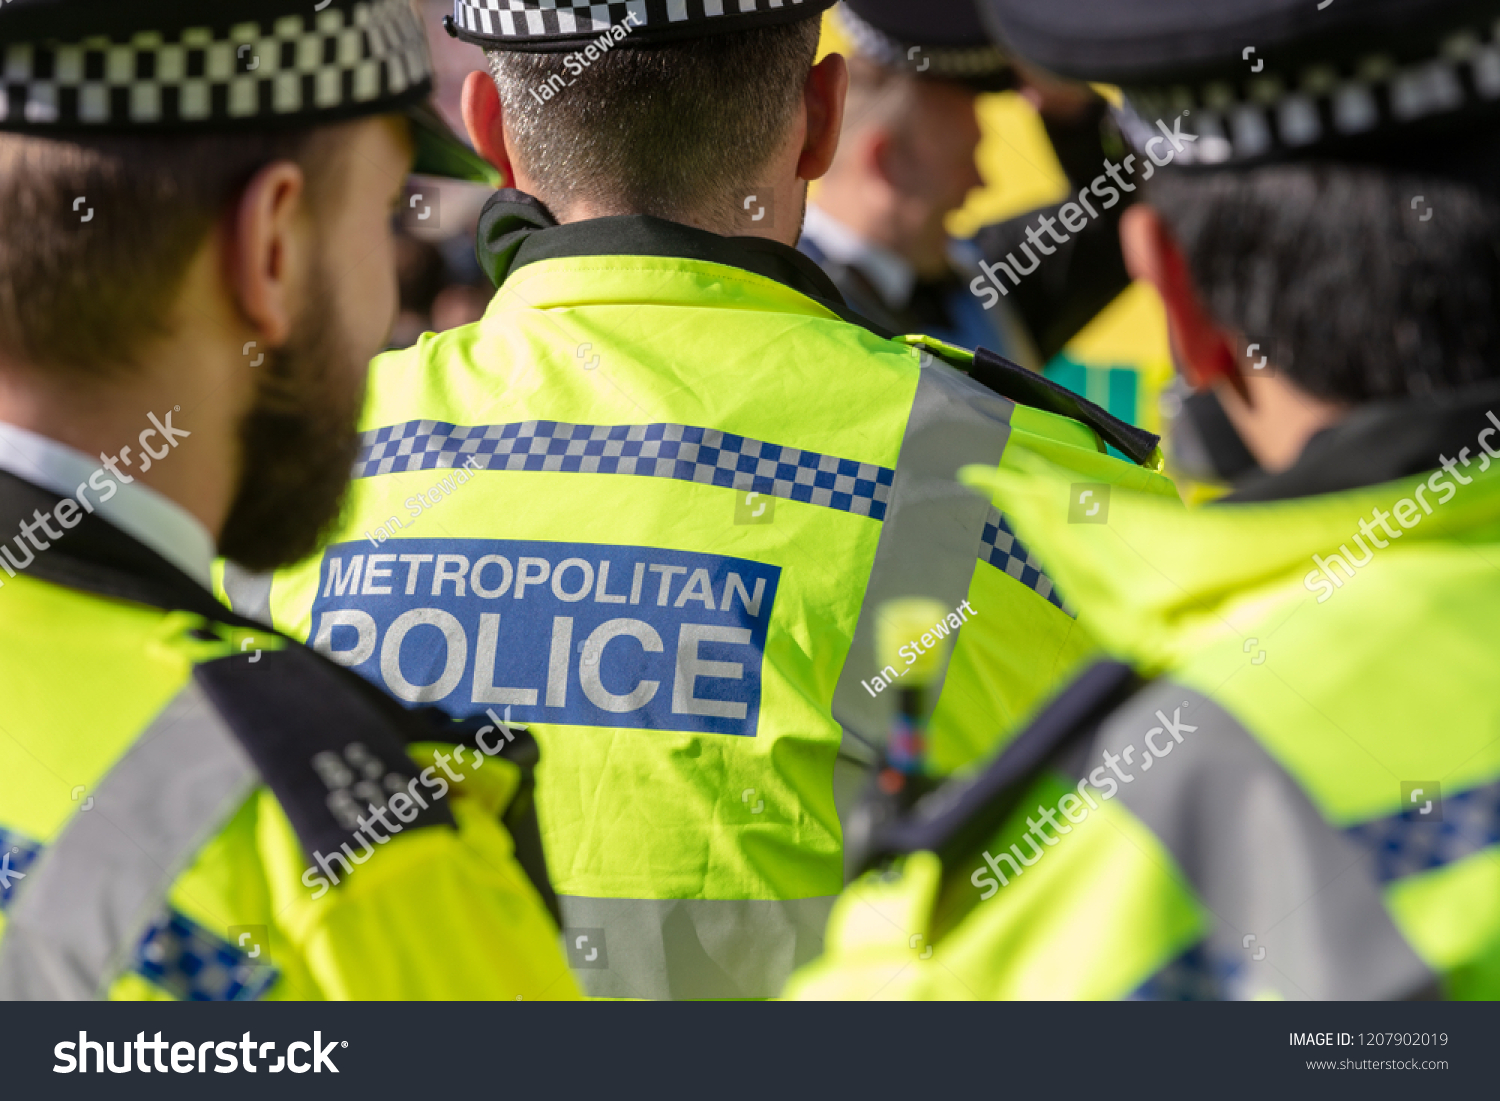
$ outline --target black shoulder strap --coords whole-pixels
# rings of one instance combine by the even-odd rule
[[[1160,442],[1160,437],[1123,421],[1096,404],[1035,372],[1022,367],[987,349],[978,348],[968,374],[977,382],[1015,402],[1071,418],[1091,427],[1101,438],[1140,465],[1149,460]]]
[[[240,655],[197,664],[194,676],[255,764],[264,782],[276,795],[305,849],[315,862],[352,846],[356,854],[380,841],[360,842],[359,831],[371,838],[414,828],[456,824],[443,795],[448,787],[440,772],[423,778],[406,752],[417,717],[394,715],[344,681],[337,668],[307,649],[293,646],[277,651],[265,650],[255,663]],[[393,808],[390,801],[399,791],[407,794]]]
[[[280,651],[265,651],[256,663],[238,655],[197,665],[194,676],[224,718],[278,800],[314,864],[342,872],[342,860],[366,859],[368,849],[388,842],[380,840],[413,829],[456,824],[446,796],[451,784],[474,768],[474,759],[500,745],[500,755],[520,768],[523,780],[503,819],[512,836],[516,858],[559,925],[561,913],[547,872],[534,805],[534,772],[540,748],[528,732],[513,727],[497,732],[480,720],[453,721],[437,708],[408,709],[367,682],[295,643]],[[419,771],[406,749],[418,741],[461,745],[473,750]],[[480,734],[490,735],[485,749]]]
[[[1138,690],[1142,682],[1129,665],[1103,660],[1088,668],[1054,699],[978,777],[949,781],[917,802],[910,812],[874,831],[867,850],[854,866],[857,874],[896,856],[921,851],[934,851],[948,863],[984,845],[1008,817],[1028,785],[1056,754],[1076,739],[1092,734],[1105,717]]]

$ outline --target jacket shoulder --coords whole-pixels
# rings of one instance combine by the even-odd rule
[[[1018,365],[987,349],[980,348],[972,352],[928,337],[900,337],[901,342],[918,346],[966,375],[980,387],[1003,396],[1018,405],[1082,425],[1135,465],[1158,471],[1162,468],[1159,436],[1121,420],[1096,404],[1038,373]]]
[[[395,814],[407,829],[455,825],[451,811],[441,800],[419,798],[424,790],[420,775],[407,752],[407,745],[432,734],[419,719],[357,678],[301,646],[263,652],[256,663],[239,656],[197,665],[193,675],[282,806],[307,853],[335,852],[345,843],[360,844],[354,833],[380,813]],[[399,811],[417,814],[409,821]],[[392,798],[404,793],[393,808]]]

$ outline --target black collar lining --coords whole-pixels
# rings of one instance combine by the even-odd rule
[[[612,216],[559,225],[541,202],[522,192],[508,189],[497,192],[486,204],[479,221],[477,250],[481,265],[498,288],[520,267],[543,260],[606,256],[648,256],[695,260],[736,268],[772,280],[807,297],[845,321],[889,340],[894,334],[852,311],[831,279],[812,260],[795,249],[769,239],[757,237],[728,237],[647,215]]]
[[[44,551],[28,545],[34,559],[19,574],[88,593],[164,609],[188,611],[229,625],[265,629],[264,625],[235,614],[177,566],[97,514],[84,512],[76,525]],[[34,521],[35,512],[50,513],[63,498],[8,471],[0,470],[0,540],[20,539],[19,524]]]
[[[1373,403],[1356,409],[1342,421],[1313,435],[1292,467],[1280,473],[1254,477],[1236,488],[1221,504],[1261,503],[1363,489],[1440,469],[1443,455],[1454,460],[1465,446],[1473,457],[1479,450],[1478,433],[1499,423],[1491,418],[1500,415],[1500,381],[1422,398]]]

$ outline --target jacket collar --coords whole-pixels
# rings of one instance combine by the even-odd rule
[[[220,622],[243,625],[251,622],[239,618],[179,567],[98,515],[84,512],[77,523],[44,551],[28,543],[24,548],[16,546],[21,523],[34,524],[36,512],[50,513],[63,498],[7,471],[0,470],[0,538],[13,540],[6,544],[19,559],[21,550],[29,550],[33,558],[18,575],[102,596],[165,609],[189,611]]]
[[[1320,437],[1292,470],[1269,481],[1261,496],[1189,510],[1175,502],[1112,486],[1105,523],[1080,522],[1068,514],[1076,477],[1033,455],[1017,451],[1001,469],[965,467],[960,479],[990,496],[1080,613],[1079,621],[1113,654],[1152,674],[1170,667],[1230,633],[1252,634],[1275,602],[1314,596],[1305,579],[1318,569],[1312,557],[1342,553],[1378,508],[1391,517],[1399,501],[1425,502],[1430,511],[1408,504],[1420,517],[1381,557],[1421,549],[1437,551],[1456,542],[1493,543],[1500,528],[1500,464],[1482,451],[1486,442],[1500,454],[1500,431],[1487,413],[1500,417],[1500,392],[1493,389],[1362,411]],[[1443,458],[1457,464],[1453,475],[1442,468]],[[1460,464],[1465,447],[1470,466]]]
[[[1313,435],[1291,468],[1279,473],[1257,475],[1237,487],[1224,503],[1266,502],[1352,490],[1398,480],[1440,468],[1444,456],[1456,459],[1465,447],[1471,459],[1481,451],[1477,436],[1488,426],[1500,428],[1500,383],[1489,384],[1417,399],[1372,403],[1358,408],[1340,422]]]
[[[776,282],[803,295],[844,320],[885,337],[892,335],[849,309],[836,286],[814,262],[795,249],[760,237],[726,237],[648,215],[613,216],[560,225],[540,201],[515,189],[503,189],[490,198],[483,209],[478,224],[477,251],[480,264],[497,288],[524,266],[538,261],[599,256],[642,256],[693,260],[733,267]]]

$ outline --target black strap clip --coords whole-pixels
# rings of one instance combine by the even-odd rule
[[[861,848],[847,863],[853,877],[896,857],[923,850],[937,853],[946,865],[980,848],[1004,823],[1031,782],[1058,752],[1077,738],[1091,734],[1109,714],[1139,689],[1143,682],[1128,664],[1103,660],[1088,668],[1052,701],[977,777],[950,781],[918,800],[908,813],[874,823]]]

